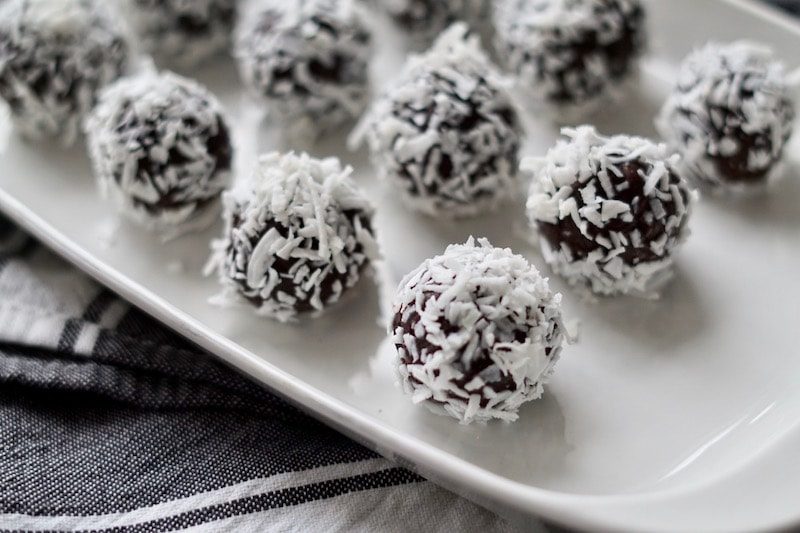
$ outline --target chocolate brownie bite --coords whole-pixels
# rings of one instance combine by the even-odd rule
[[[495,44],[497,55],[504,67],[515,75],[520,86],[543,111],[559,122],[573,122],[596,110],[605,102],[620,92],[620,86],[637,72],[637,60],[644,50],[646,41],[645,12],[640,0],[499,0],[495,5],[494,15],[496,31]]]
[[[531,173],[533,178],[527,209],[531,227],[537,232],[544,257],[553,270],[574,285],[587,286],[597,294],[653,294],[670,276],[675,254],[689,234],[688,224],[695,195],[677,168],[679,156],[669,153],[666,145],[654,143],[646,139],[621,135],[606,137],[599,135],[593,127],[583,126],[576,129],[563,129],[566,139],[561,140],[542,158],[530,158],[523,161],[523,169]]]
[[[391,17],[395,23],[407,33],[415,44],[425,46],[433,42],[438,35],[454,22],[463,21],[473,25],[479,24],[488,11],[488,0],[371,0],[376,6]]]
[[[225,195],[225,228],[223,237],[214,243],[209,269],[217,272],[224,291],[215,301],[224,304],[249,301],[260,314],[282,322],[292,321],[302,316],[316,316],[339,301],[345,293],[356,285],[368,267],[380,258],[373,230],[373,207],[350,177],[352,169],[342,167],[338,159],[314,159],[305,154],[272,154],[261,157],[251,180],[238,186]]]
[[[358,117],[366,106],[370,95],[368,64],[372,54],[371,35],[355,8],[352,0],[266,0],[245,11],[238,26],[235,52],[241,76],[250,92],[265,105],[271,116],[294,130],[313,136]]]
[[[122,27],[106,3],[98,0],[6,0],[0,3],[0,98],[8,104],[15,128],[25,137],[32,140],[55,139],[68,146],[74,143],[80,131],[81,122],[94,103],[98,90],[125,73],[129,63],[130,48]]]
[[[228,49],[236,16],[238,0],[122,0],[123,9],[130,23],[138,35],[142,48],[166,64],[185,67],[193,66],[221,51]]]
[[[217,99],[198,83],[171,73],[146,72],[114,82],[102,92],[97,105],[87,120],[87,143],[101,194],[111,200],[122,214],[141,225],[169,236],[210,220],[219,197],[230,181],[233,151],[229,127]]]
[[[410,58],[400,81],[375,103],[352,138],[353,146],[365,139],[371,153],[371,158],[380,176],[386,179],[400,191],[408,206],[427,215],[449,218],[472,216],[489,211],[518,192],[520,186],[517,169],[522,130],[514,107],[502,81],[493,66],[480,48],[477,36],[469,33],[464,23],[457,23],[444,34],[427,53]]]
[[[561,295],[551,293],[547,282],[527,260],[509,250],[493,247],[485,238],[477,241],[471,238],[465,244],[449,246],[444,254],[426,261],[402,281],[394,300],[390,334],[397,351],[396,365],[401,384],[414,403],[422,403],[436,413],[451,416],[466,424],[496,419],[515,421],[521,404],[540,397],[559,357],[566,337],[561,311]]]
[[[792,133],[795,115],[794,105],[790,97],[782,64],[774,59],[770,49],[755,44],[741,41],[728,44],[709,43],[690,54],[682,64],[676,85],[664,105],[656,122],[659,130],[670,146],[682,155],[682,166],[689,177],[712,190],[750,189],[754,186],[764,185],[775,172],[783,156],[784,148]]]

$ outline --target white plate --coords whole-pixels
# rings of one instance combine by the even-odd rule
[[[109,207],[97,199],[85,156],[80,148],[70,151],[28,146],[12,136],[1,162],[0,208],[52,248],[135,304],[296,404],[388,457],[399,460],[441,484],[514,517],[537,515],[571,526],[636,530],[750,529],[783,526],[800,520],[800,463],[795,459],[800,439],[800,369],[798,321],[800,314],[800,183],[792,160],[788,178],[767,196],[750,199],[703,201],[693,222],[694,234],[679,261],[677,277],[661,301],[607,300],[594,304],[580,301],[556,279],[554,285],[565,292],[569,316],[582,320],[581,343],[567,350],[543,399],[524,408],[519,423],[464,427],[414,406],[394,386],[384,332],[376,326],[378,299],[375,290],[363,283],[360,295],[316,322],[287,327],[256,318],[248,309],[222,310],[206,303],[216,290],[215,282],[200,276],[209,240],[219,228],[164,244],[125,223],[108,243],[115,219]],[[793,68],[800,48],[800,28],[763,9],[739,2],[714,0],[651,0],[649,8],[654,43],[640,90],[621,107],[596,120],[602,131],[652,134],[651,118],[664,96],[676,63],[692,46],[708,40],[748,37],[770,43]],[[541,259],[521,235],[523,216],[519,206],[493,217],[458,223],[433,222],[410,214],[375,180],[363,153],[347,154],[341,136],[313,149],[319,155],[337,154],[357,168],[356,177],[379,205],[378,225],[394,276],[399,277],[452,242],[461,242],[471,234],[488,236],[495,244],[511,246],[541,265]],[[230,63],[195,73],[221,97],[238,126],[239,162],[245,168],[256,152],[270,149],[273,136],[257,129]],[[382,78],[395,69],[399,56],[396,37],[388,30],[382,34]],[[542,153],[556,138],[555,130],[535,126],[525,154]]]

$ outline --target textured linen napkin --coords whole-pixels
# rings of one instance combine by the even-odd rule
[[[503,520],[395,465],[319,423],[229,369],[87,278],[0,217],[0,531],[72,531],[157,532],[187,529],[209,531],[487,531],[512,529]]]

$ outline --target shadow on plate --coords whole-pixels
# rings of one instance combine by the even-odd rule
[[[710,318],[699,291],[688,272],[682,269],[679,264],[672,280],[662,289],[660,298],[653,300],[634,297],[604,297],[595,302],[583,301],[573,298],[574,302],[581,306],[577,308],[584,322],[599,322],[619,333],[642,347],[642,354],[663,353],[675,353],[675,346],[690,343],[694,339],[701,336],[709,325]],[[591,342],[590,339],[581,338],[581,342]]]
[[[782,171],[784,174],[778,182],[764,190],[738,195],[706,195],[702,200],[716,211],[740,218],[747,222],[768,228],[787,230],[796,235],[800,225],[800,162],[791,161]]]

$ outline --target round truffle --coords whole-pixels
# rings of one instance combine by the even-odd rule
[[[88,118],[86,127],[89,151],[101,193],[112,201],[125,216],[155,231],[172,232],[187,229],[189,225],[202,223],[206,213],[212,215],[219,196],[230,180],[233,151],[228,127],[219,104],[214,96],[194,81],[169,73],[149,72],[116,81],[102,92],[98,104]]]
[[[236,16],[237,0],[122,0],[125,11],[131,24],[138,36],[142,48],[166,63],[185,67],[192,66],[229,47]]]
[[[637,72],[636,63],[645,46],[645,14],[640,0],[501,0],[495,5],[496,47],[497,55],[505,67],[516,76],[519,84],[542,109],[558,121],[572,121],[596,110],[606,101],[620,92],[620,85]]]
[[[548,283],[527,260],[508,249],[494,248],[485,238],[476,242],[471,238],[463,245],[451,245],[442,255],[426,261],[402,281],[393,304],[394,318],[389,331],[398,353],[397,366],[401,385],[416,403],[423,403],[436,413],[452,416],[464,424],[500,419],[510,421],[518,419],[517,411],[523,403],[539,398],[560,354],[565,337],[560,305],[561,296],[550,291]]]
[[[81,121],[94,104],[98,90],[120,76],[127,68],[130,54],[128,42],[121,28],[105,3],[95,0],[5,0],[0,3],[0,96],[9,106],[12,119],[17,129],[23,136],[34,140],[55,138],[65,145],[72,145],[80,131]]]
[[[571,284],[588,286],[597,294],[652,294],[669,278],[675,252],[688,236],[688,222],[695,195],[676,168],[679,156],[670,153],[665,145],[637,137],[622,136],[602,137],[590,126],[562,130],[568,139],[559,141],[542,159],[533,158],[523,161],[523,169],[532,172],[533,178],[527,209],[531,225],[537,231],[545,261]]]
[[[691,53],[681,66],[677,83],[656,121],[659,130],[670,146],[682,155],[682,165],[687,175],[699,183],[713,189],[741,189],[766,183],[782,158],[785,146],[792,133],[795,113],[784,76],[784,66],[774,59],[769,49],[745,41],[725,45],[711,43]]]
[[[434,41],[438,35],[454,22],[463,21],[472,24],[477,24],[481,22],[482,18],[488,12],[488,2],[484,0],[372,0],[373,3],[392,18],[398,26],[408,33],[417,44],[427,45]]]
[[[370,34],[350,0],[268,0],[256,4],[256,8],[242,18],[237,33],[236,55],[241,75],[250,92],[263,101],[273,115],[291,127],[307,133],[318,133],[333,128],[357,117],[363,112],[370,95],[368,66],[372,51]]]
[[[303,155],[273,153],[261,157],[252,180],[226,194],[224,198],[226,228],[223,238],[215,242],[209,268],[216,270],[224,289],[217,301],[224,304],[245,300],[257,308],[259,314],[284,322],[291,321],[302,315],[315,316],[339,301],[347,290],[355,286],[368,266],[380,258],[373,231],[373,207],[349,176],[353,169],[342,167],[337,159],[318,160]]]
[[[488,211],[519,191],[518,154],[522,132],[516,111],[502,81],[479,46],[478,36],[469,34],[464,23],[457,23],[441,36],[428,53],[410,59],[399,82],[377,101],[353,136],[354,145],[365,139],[370,149],[372,161],[381,176],[397,187],[409,207],[429,215],[449,218],[472,216]]]

